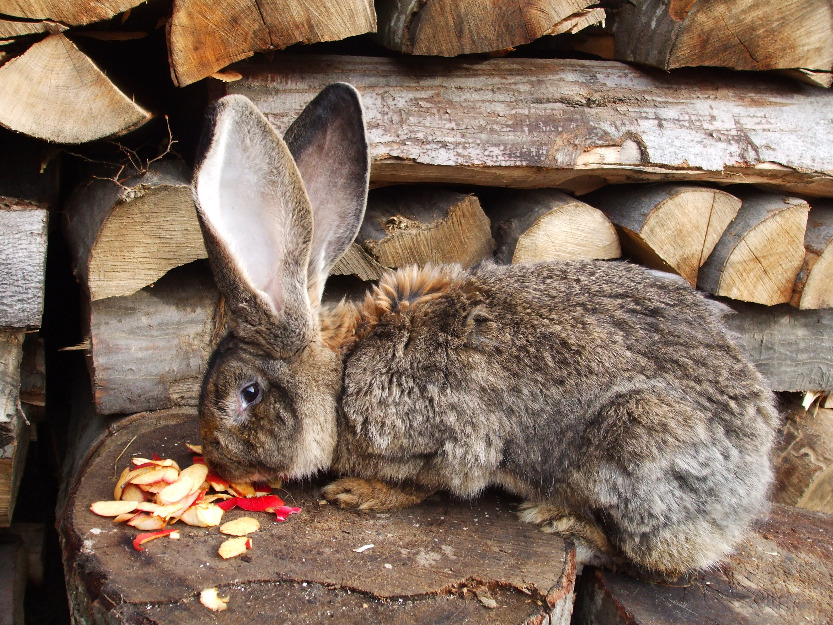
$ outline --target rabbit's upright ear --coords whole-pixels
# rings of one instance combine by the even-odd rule
[[[355,88],[345,83],[336,83],[325,88],[305,109],[287,131],[284,137],[300,172],[313,210],[314,225],[308,275],[310,300],[314,306],[319,304],[328,272],[334,263],[342,256],[356,236],[362,221],[367,200],[369,169],[368,145],[361,99]]]
[[[293,353],[310,341],[314,326],[307,289],[307,269],[313,233],[312,213],[302,179],[287,146],[268,121],[246,97],[232,94],[219,100],[209,109],[198,156],[193,188],[205,242],[215,278],[232,312],[240,338],[264,344],[277,354]]]

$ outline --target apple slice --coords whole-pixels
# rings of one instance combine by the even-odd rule
[[[222,558],[227,559],[241,555],[251,548],[252,543],[250,538],[246,536],[240,536],[227,539],[219,546],[218,553]]]
[[[139,530],[150,531],[160,530],[164,528],[166,524],[165,520],[159,517],[145,513],[140,513],[126,523]]]
[[[248,483],[229,482],[228,488],[235,494],[240,497],[254,497],[256,494],[256,490],[252,484]]]
[[[131,512],[137,508],[138,503],[134,501],[99,501],[95,502],[90,506],[90,510],[97,515],[107,517],[115,517],[119,515]]]
[[[142,502],[147,501],[143,490],[134,484],[126,484],[122,491],[120,499],[124,501],[129,501]]]
[[[224,534],[237,537],[244,536],[257,531],[260,529],[260,524],[258,520],[254,518],[245,516],[227,522],[220,526],[219,531]]]
[[[173,529],[166,529],[164,530],[156,531],[137,535],[133,542],[134,548],[140,551],[145,550],[141,545],[152,540],[165,536],[171,535],[178,530]]]
[[[175,467],[153,465],[140,469],[136,469],[136,472],[141,472],[127,480],[129,482],[140,486],[162,481],[169,483],[175,482],[179,476],[179,472]]]
[[[207,527],[219,525],[223,514],[223,510],[215,504],[211,503],[202,502],[187,508],[179,518],[186,524],[199,527]]]
[[[202,605],[214,611],[219,611],[226,610],[229,599],[228,597],[219,597],[217,587],[212,588],[208,588],[201,591],[200,596],[200,601]]]
[[[188,443],[185,443],[185,446],[193,453],[198,455],[202,455],[202,446],[200,445],[196,445]]]

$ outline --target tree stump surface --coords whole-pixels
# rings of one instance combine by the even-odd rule
[[[833,534],[833,516],[776,504],[767,520],[760,523],[730,559],[713,571],[699,574],[687,584],[668,586],[653,584],[601,570],[587,570],[578,589],[577,623],[601,625],[793,625],[797,623],[827,625],[833,615],[833,544],[830,539]]]
[[[307,482],[278,492],[288,504],[301,506],[302,512],[279,524],[268,515],[234,510],[225,514],[223,522],[245,515],[257,516],[263,527],[252,536],[253,548],[246,556],[223,561],[216,552],[224,537],[216,528],[199,528],[180,525],[181,540],[160,539],[147,543],[141,553],[130,545],[138,531],[89,512],[91,502],[112,498],[115,464],[120,472],[133,456],[161,455],[190,465],[190,453],[182,443],[199,441],[197,419],[193,413],[170,411],[129,417],[112,425],[91,449],[79,471],[59,524],[71,611],[76,623],[176,623],[219,622],[295,623],[318,622],[328,614],[342,623],[570,623],[575,575],[575,552],[562,540],[517,521],[509,498],[492,494],[472,502],[457,502],[441,497],[409,510],[380,514],[361,514],[322,504],[316,488]],[[201,589],[217,586],[220,596],[230,596],[227,611],[212,613],[198,601]]]

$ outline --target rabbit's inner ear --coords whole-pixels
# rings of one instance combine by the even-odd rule
[[[199,163],[194,185],[199,215],[202,223],[218,285],[233,306],[239,302],[244,312],[249,304],[235,300],[250,299],[253,294],[274,315],[304,318],[309,312],[306,272],[312,235],[312,214],[299,172],[286,145],[259,111],[245,98],[231,96],[218,102],[208,129],[208,140]]]

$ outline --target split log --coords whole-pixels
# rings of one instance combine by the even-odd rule
[[[8,527],[11,522],[18,490],[23,471],[29,440],[29,426],[24,417],[19,403],[21,361],[23,350],[23,332],[11,332],[1,331],[0,336],[0,527]]]
[[[183,405],[197,406],[202,379],[213,342],[220,330],[215,321],[215,310],[219,297],[206,267],[190,265],[171,272],[152,286],[125,297],[113,297],[92,302],[90,308],[90,347],[89,362],[96,410],[102,414],[127,414],[140,410],[153,410]]]
[[[805,255],[804,261],[795,283],[791,304],[801,309],[829,308],[833,306],[833,200],[818,200],[813,202],[809,213],[806,233],[804,241]]]
[[[797,623],[826,624],[833,613],[833,546],[830,539],[833,528],[833,517],[776,504],[768,520],[759,522],[754,533],[741,543],[737,551],[721,566],[711,571],[698,574],[689,582],[678,584],[651,584],[606,571],[587,569],[577,590],[574,623],[578,625],[730,625],[743,624],[790,625]]]
[[[87,287],[92,301],[108,297],[129,295],[156,281],[171,269],[207,257],[191,192],[190,172],[181,161],[156,161],[146,171],[123,181],[96,179],[77,191],[67,202],[65,232],[72,255],[76,276]]]
[[[667,70],[680,67],[715,66],[744,70],[765,70],[787,68],[800,68],[830,72],[833,68],[833,13],[828,0],[791,0],[771,2],[756,0],[687,0],[682,2],[673,0],[643,0],[639,2],[622,2],[614,28],[617,59],[648,64]]]
[[[267,65],[239,64],[240,81],[216,84],[216,94],[241,93],[250,97],[282,133],[323,86],[336,81],[351,81],[362,94],[366,113],[372,162],[371,177],[374,184],[432,182],[492,186],[555,188],[584,193],[610,183],[657,181],[705,181],[765,184],[807,195],[833,196],[833,144],[817,129],[833,123],[833,93],[773,76],[735,74],[728,76],[695,71],[672,75],[646,72],[620,63],[539,59],[497,59],[479,60],[329,56],[298,56],[286,54]]]
[[[162,624],[197,624],[210,617],[223,622],[285,623],[289,614],[292,620],[318,622],[325,613],[337,613],[339,623],[546,623],[566,625],[570,622],[576,567],[574,550],[559,538],[517,521],[512,500],[493,493],[471,502],[454,502],[442,496],[410,509],[383,514],[361,514],[322,504],[315,484],[288,485],[280,496],[303,510],[282,524],[263,518],[247,557],[223,560],[216,554],[221,539],[215,528],[180,527],[180,540],[160,539],[139,552],[129,544],[137,531],[91,514],[91,502],[112,497],[115,467],[125,466],[130,457],[155,453],[188,465],[192,456],[182,443],[199,441],[198,423],[194,413],[164,412],[132,416],[111,426],[91,449],[71,487],[71,494],[58,522],[71,613],[76,621],[92,624],[129,624],[151,621]],[[213,615],[199,603],[200,590],[216,586],[229,600],[227,611]],[[254,513],[230,511],[223,520]]]
[[[248,0],[174,0],[172,16],[168,25],[168,47],[172,79],[177,86],[185,86],[208,76],[236,61],[246,58],[259,51],[281,49],[297,43],[309,43],[338,40],[376,30],[376,18],[372,0],[321,0],[313,4],[298,0],[288,0],[279,3]]]
[[[653,186],[611,187],[590,195],[587,201],[602,210],[617,227],[625,252],[640,263],[654,268],[679,274],[692,285],[696,286],[699,268],[709,256],[728,225],[736,216],[741,206],[741,200],[723,191],[691,185],[662,184]]]
[[[5,86],[0,92],[0,125],[33,137],[57,143],[76,144],[125,133],[148,121],[151,115],[118,89],[93,62],[62,34],[54,34],[33,45],[23,54],[9,61],[0,68],[0,81]]]
[[[514,190],[493,193],[486,206],[492,222],[492,230],[497,246],[495,256],[497,261],[504,264],[562,259],[577,259],[582,258],[605,259],[617,258],[621,256],[619,241],[614,227],[601,211],[587,204],[555,190]]]
[[[776,502],[811,510],[833,514],[833,410],[824,408],[806,410],[800,406],[788,411],[776,451],[774,463],[776,478],[772,499]]]
[[[15,21],[4,19],[0,19],[0,39],[6,39],[47,32],[61,32],[67,29],[66,26],[52,22],[46,21],[28,22],[30,21]]]
[[[809,209],[807,202],[801,199],[757,192],[743,194],[741,208],[700,270],[697,286],[713,294],[743,301],[772,305],[790,301],[795,281],[804,260],[804,241]]]
[[[98,0],[94,2],[78,2],[74,0],[1,0],[0,5],[0,14],[31,20],[51,20],[69,26],[78,26],[108,20],[115,16],[141,4],[148,0]]]
[[[0,240],[4,241],[0,249],[0,327],[40,327],[44,298],[44,277],[46,256],[48,212],[42,205],[0,197]]]
[[[737,312],[725,318],[726,325],[738,336],[756,367],[765,378],[772,391],[794,392],[823,391],[827,393],[833,392],[833,309],[801,311],[786,305],[770,307],[731,301],[730,307]]]
[[[369,196],[366,214],[355,241],[361,249],[352,251],[346,260],[341,260],[331,273],[347,273],[346,268],[356,263],[355,258],[374,263],[379,269],[372,279],[378,278],[385,268],[397,268],[412,264],[423,266],[427,264],[459,263],[464,267],[469,267],[491,256],[494,248],[489,221],[475,196],[462,194],[438,188],[398,186],[374,190]]]
[[[512,3],[511,7],[500,0],[456,0],[452,2],[436,0],[424,0],[418,3],[411,0],[377,0],[379,39],[388,48],[409,54],[424,55],[453,56],[464,54],[505,51],[519,45],[527,44],[544,35],[564,32],[575,25],[561,26],[561,22],[594,4],[596,0],[548,0],[544,1],[522,0]]]

